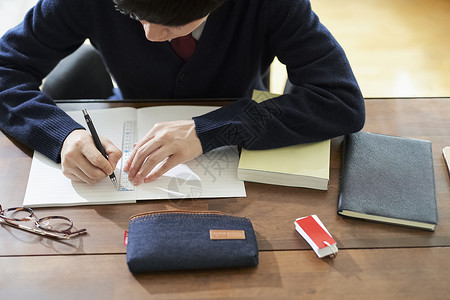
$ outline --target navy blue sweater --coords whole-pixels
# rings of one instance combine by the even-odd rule
[[[116,81],[125,99],[212,98],[236,98],[235,102],[210,113],[194,118],[197,133],[205,152],[223,145],[236,145],[249,149],[264,149],[322,140],[361,130],[365,118],[363,98],[343,50],[311,10],[309,0],[227,0],[224,5],[210,14],[194,54],[185,64],[177,57],[167,42],[151,42],[146,39],[141,24],[115,10],[112,0],[41,0],[26,16],[23,22],[6,33],[0,40],[0,125],[3,131],[55,161],[60,161],[60,149],[65,138],[73,129],[82,128],[54,104],[53,100],[38,90],[42,80],[62,58],[73,52],[87,39],[100,51],[109,70]],[[262,87],[261,74],[269,67],[275,56],[287,66],[289,78],[294,85],[293,92],[258,104],[250,99],[253,89]]]

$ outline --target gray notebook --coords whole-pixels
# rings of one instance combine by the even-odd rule
[[[438,221],[434,174],[431,142],[423,140],[414,139],[363,132],[359,132],[347,136],[344,144],[339,193],[338,214],[345,216],[424,229],[433,231]]]

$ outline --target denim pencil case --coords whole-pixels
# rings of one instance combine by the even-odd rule
[[[158,211],[139,214],[131,217],[129,223],[127,251],[127,262],[129,269],[132,273],[141,273],[153,271],[199,269],[238,267],[250,267],[258,265],[258,247],[253,228],[249,219],[224,214],[220,212],[208,211]]]

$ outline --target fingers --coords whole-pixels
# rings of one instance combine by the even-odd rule
[[[62,164],[62,171],[65,176],[74,181],[80,182],[84,182],[89,184],[93,184],[99,180],[105,177],[104,172],[98,169],[89,170],[89,163],[84,157],[76,155],[76,154],[71,152],[64,156],[66,157],[62,161],[61,166]]]
[[[148,174],[146,178],[145,176],[144,182],[147,183],[151,182],[155,180],[164,174],[177,165],[181,163],[183,163],[183,161],[179,159],[176,155],[172,155],[165,160],[159,164],[153,169],[152,169],[150,174]]]
[[[127,163],[128,167],[129,165],[128,178],[136,185],[140,185],[143,181],[146,176],[151,172],[154,167],[165,159],[169,156],[173,154],[174,150],[169,149],[168,142],[161,141],[161,139],[144,137],[146,138],[139,142],[133,150]]]
[[[134,185],[139,185],[143,183],[148,183],[155,180],[177,165],[191,159],[188,159],[178,151],[173,151],[176,149],[165,149],[164,147],[160,147],[149,155],[145,161],[141,164],[136,173],[132,175],[134,177],[129,178]]]
[[[115,146],[111,141],[105,138],[101,137],[101,142],[107,154],[109,163],[112,168],[112,172],[108,174],[106,171],[105,173],[109,175],[113,172],[116,167],[119,160],[121,159],[122,155],[122,151]]]
[[[84,130],[75,130],[66,137],[61,150],[61,165],[63,174],[71,180],[93,184],[99,180],[104,178],[113,172],[118,160],[120,159],[121,151],[114,146],[109,140],[102,138],[101,140],[106,151],[111,157],[108,161],[97,149],[90,134]]]
[[[178,164],[191,160],[202,153],[202,147],[195,130],[195,124],[192,120],[180,121],[157,123],[141,141],[137,143],[123,169],[128,172],[128,177],[135,185],[139,185],[144,182],[149,182],[154,180]]]
[[[128,159],[125,163],[123,169],[127,172],[131,172],[131,174],[135,174],[136,172],[133,167],[132,169],[132,163],[133,163],[136,157],[138,151],[140,150],[140,152],[139,156],[142,155],[143,149],[140,148],[143,146],[149,141],[155,137],[151,134],[154,129],[154,128],[146,134],[139,142],[134,144],[134,147]],[[130,174],[128,174],[128,175],[130,179]],[[144,158],[145,159],[146,155]],[[136,161],[135,164],[136,166]]]

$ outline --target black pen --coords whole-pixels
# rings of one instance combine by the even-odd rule
[[[93,123],[86,109],[83,109],[82,111],[88,127],[92,136],[94,143],[96,147],[107,160],[109,158],[108,157],[105,150],[102,145]],[[113,173],[109,175],[110,178],[112,182],[117,190],[119,189],[115,174]]]

